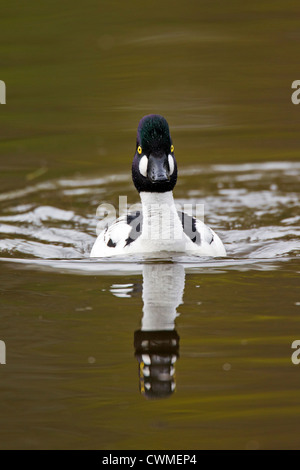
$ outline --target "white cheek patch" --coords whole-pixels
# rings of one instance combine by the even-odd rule
[[[140,159],[139,166],[139,170],[141,174],[145,177],[147,177],[147,175],[148,159],[145,155]]]
[[[168,155],[168,160],[170,171],[170,175],[172,175],[174,171],[174,160],[171,154]]]

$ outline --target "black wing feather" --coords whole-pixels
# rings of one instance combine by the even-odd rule
[[[201,234],[197,231],[196,224],[197,221],[196,218],[189,215],[183,212],[178,212],[179,217],[181,221],[184,233],[191,239],[191,241],[198,245],[201,245]]]

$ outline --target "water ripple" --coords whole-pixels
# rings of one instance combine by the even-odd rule
[[[300,240],[299,192],[300,162],[267,162],[269,163],[209,165],[181,169],[179,183],[174,194],[178,203],[205,204],[205,222],[218,232],[225,243],[229,257],[224,261],[211,260],[207,261],[193,260],[194,265],[201,268],[214,266],[219,269],[234,265],[240,270],[242,265],[246,268],[259,260],[271,267],[271,261],[285,260],[299,256]],[[119,195],[128,195],[134,203],[139,199],[130,182],[130,174],[118,174],[91,178],[85,177],[64,178],[48,181],[13,191],[0,194],[0,251],[2,258],[14,260],[33,258],[45,266],[41,260],[50,259],[55,260],[81,259],[87,261],[76,266],[76,270],[86,270],[86,266],[90,266],[90,271],[95,272],[95,263],[88,259],[90,250],[96,236],[97,221],[95,207],[104,200],[116,202]],[[179,258],[184,263],[191,261],[185,257]]]

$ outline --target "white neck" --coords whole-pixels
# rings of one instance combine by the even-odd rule
[[[182,239],[183,230],[181,222],[177,213],[172,191],[161,193],[140,192],[140,193],[142,203],[143,221],[142,238],[151,239],[151,241],[157,240],[166,244],[174,243],[174,240],[178,240]]]
[[[154,204],[158,204],[163,205],[161,204],[175,205],[172,191],[168,191],[163,193],[149,192],[140,192],[141,201],[142,201],[143,208],[150,205]]]

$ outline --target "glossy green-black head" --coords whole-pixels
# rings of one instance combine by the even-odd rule
[[[168,124],[164,117],[152,114],[143,117],[139,123],[137,133],[136,150],[132,166],[132,176],[135,187],[139,192],[143,191],[150,192],[163,192],[170,191],[174,188],[177,178],[177,166],[174,154],[174,148],[171,138]]]

